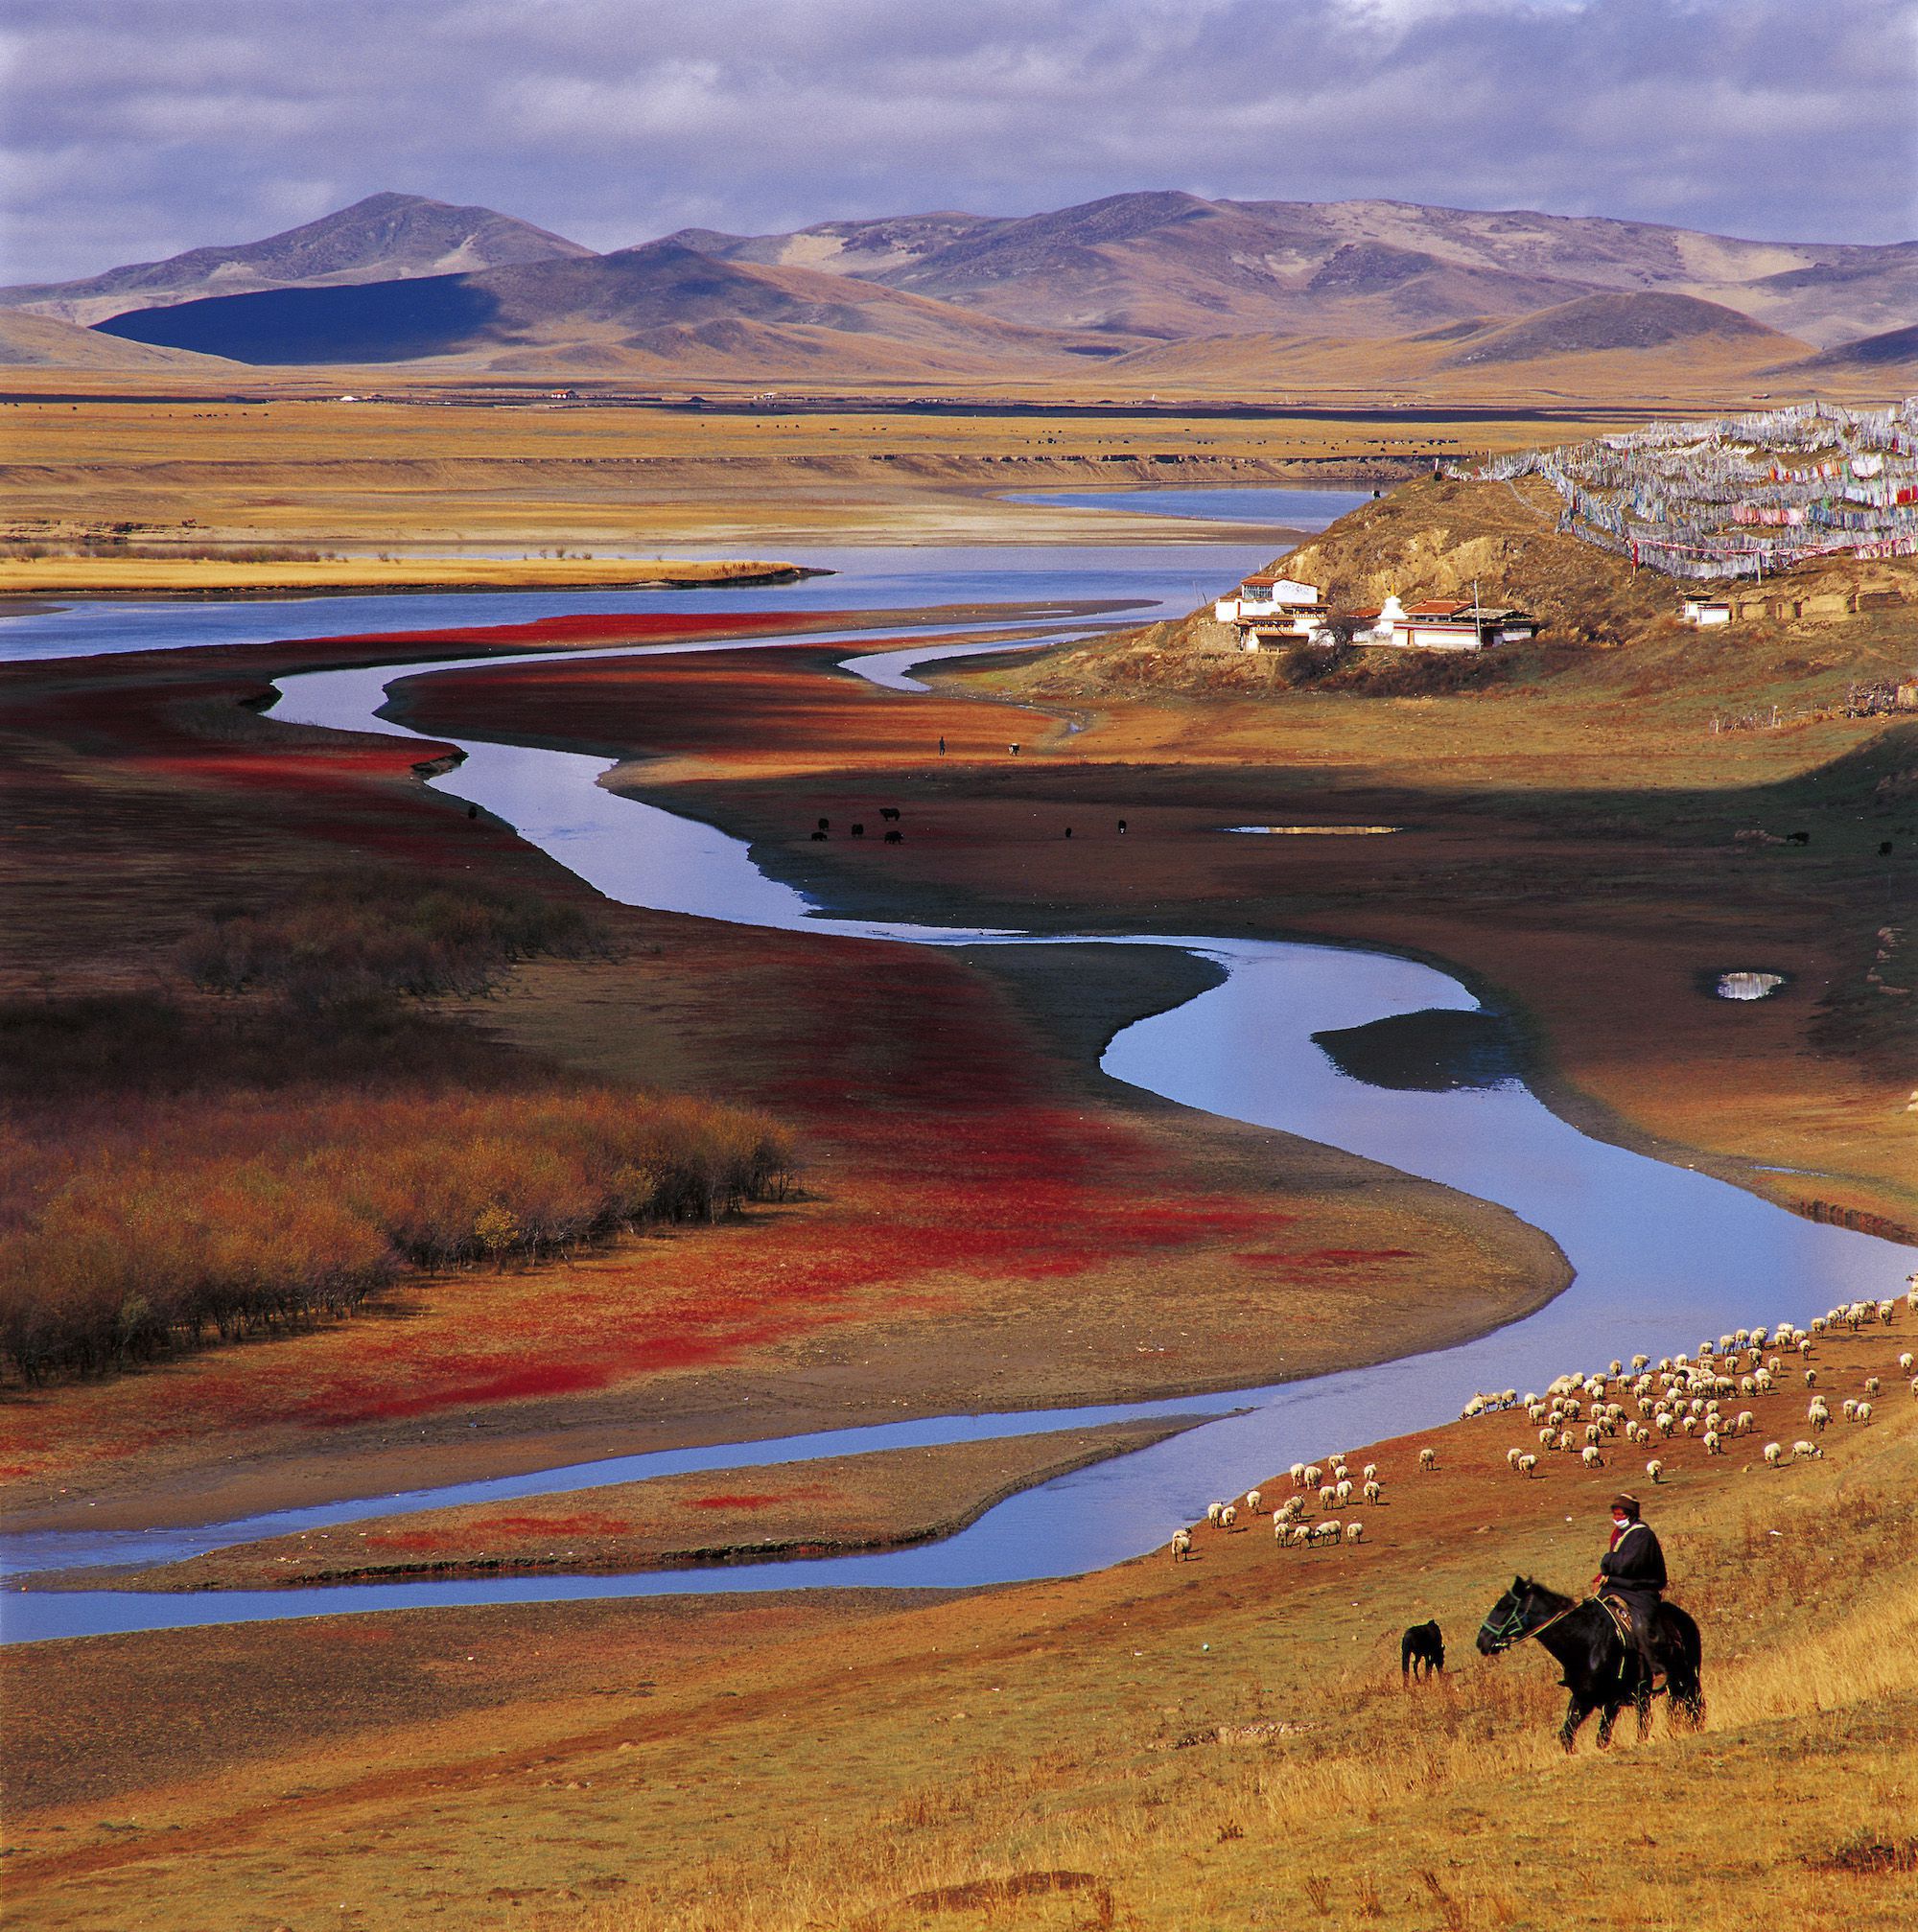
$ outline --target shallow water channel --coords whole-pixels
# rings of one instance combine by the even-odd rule
[[[538,1576],[176,1595],[105,1590],[0,1597],[0,1634],[6,1641],[404,1607],[833,1586],[962,1587],[1076,1572],[1143,1552],[1221,1498],[1291,1463],[1444,1421],[1479,1387],[1532,1386],[1636,1350],[1673,1355],[1734,1326],[1805,1319],[1840,1299],[1891,1293],[1918,1253],[1867,1236],[1805,1221],[1714,1178],[1590,1138],[1555,1114],[1520,1082],[1430,1092],[1370,1085],[1343,1074],[1311,1036],[1415,1012],[1478,1010],[1469,990],[1435,967],[1384,953],[1284,942],[1091,933],[1098,943],[1181,946],[1218,962],[1226,978],[1181,1006],[1124,1029],[1103,1061],[1113,1076],[1193,1107],[1328,1143],[1507,1207],[1554,1238],[1577,1270],[1571,1288],[1541,1311],[1475,1341],[1358,1370],[1196,1397],[982,1416],[959,1415],[627,1457],[187,1529],[17,1536],[3,1550],[11,1571],[161,1562],[230,1544],[403,1510],[569,1492],[652,1476],[1179,1414],[1216,1417],[1152,1447],[1066,1475],[1008,1499],[951,1539],[888,1553],[624,1575]],[[1020,935],[836,919],[755,864],[747,847],[712,827],[604,790],[608,759],[465,740],[465,762],[434,783],[495,813],[612,899],[737,922],[926,944],[1046,943]],[[377,718],[389,685],[457,665],[525,662],[498,658],[310,673],[283,679],[273,715],[305,724],[412,733]],[[421,598],[381,599],[379,616],[327,624],[328,632],[487,622],[539,616],[522,597],[460,596],[458,617],[420,612]],[[910,665],[967,648],[884,640],[869,632],[844,637],[851,667],[893,687],[911,687]],[[1204,552],[1181,546],[1154,564],[1159,599],[1182,607],[1175,584]],[[287,636],[282,607],[248,606],[252,636]],[[935,552],[915,602],[947,601]],[[673,645],[616,654],[764,647],[763,638],[743,645]],[[994,596],[1025,594],[1000,576]]]

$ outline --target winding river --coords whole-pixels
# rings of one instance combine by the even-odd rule
[[[1433,966],[1383,953],[1281,942],[1093,933],[1099,943],[1180,946],[1218,962],[1226,977],[1195,999],[1123,1030],[1103,1062],[1111,1075],[1192,1107],[1327,1143],[1508,1207],[1555,1240],[1577,1270],[1571,1288],[1542,1310],[1475,1341],[1363,1369],[1197,1398],[918,1421],[633,1456],[192,1528],[15,1536],[3,1551],[12,1571],[159,1562],[235,1543],[400,1510],[573,1492],[642,1477],[1044,1431],[1157,1415],[1214,1417],[1156,1445],[1023,1491],[945,1542],[880,1554],[614,1576],[535,1576],[189,1595],[91,1590],[0,1596],[0,1634],[7,1641],[407,1607],[831,1586],[966,1587],[1082,1571],[1141,1553],[1221,1497],[1293,1462],[1445,1421],[1477,1387],[1531,1386],[1635,1350],[1674,1355],[1735,1326],[1808,1318],[1837,1300],[1892,1293],[1918,1254],[1872,1237],[1804,1221],[1721,1181],[1585,1136],[1519,1082],[1429,1093],[1371,1086],[1342,1074],[1311,1036],[1422,1010],[1476,1011],[1470,991]],[[605,758],[467,740],[463,764],[433,782],[495,813],[612,899],[737,922],[927,944],[1046,943],[1021,935],[835,918],[757,866],[745,846],[706,826],[604,790]],[[1009,598],[1114,596],[1151,612],[1191,607],[1194,582],[1215,588],[1263,557],[1230,547],[1180,545],[1162,552],[980,553],[885,554],[882,586],[849,575],[773,593],[662,594],[647,607],[742,609],[741,597],[778,596],[778,608],[891,607]],[[633,594],[541,594],[327,599],[318,606],[109,607],[32,618],[19,655],[94,650],[104,630],[124,649],[169,643],[526,620],[556,601],[569,611],[633,608]],[[273,715],[305,724],[414,734],[379,716],[391,684],[451,668],[527,661],[510,657],[309,673],[283,679]],[[980,646],[879,639],[871,631],[844,636],[850,667],[894,688],[912,687],[911,666]],[[1282,492],[1244,492],[1259,522],[1284,522]],[[592,656],[726,648],[702,641]]]

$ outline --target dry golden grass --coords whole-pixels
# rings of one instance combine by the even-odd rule
[[[311,384],[263,377],[245,385],[251,402],[210,401],[183,389],[175,400],[157,379],[118,396],[106,384],[85,405],[23,400],[1,412],[12,468],[0,480],[0,536],[55,546],[115,529],[131,543],[307,544],[354,551],[516,547],[650,551],[667,545],[918,541],[1124,542],[1166,534],[1164,522],[1006,503],[1000,493],[1180,482],[1315,484],[1322,472],[1392,479],[1429,454],[1520,447],[1627,426],[1632,414],[1600,407],[1557,422],[1211,418],[1109,413],[1050,417],[878,412],[850,402],[843,412],[703,414],[620,404],[492,407],[478,392],[421,384],[389,391],[396,400],[345,404],[311,393]]]

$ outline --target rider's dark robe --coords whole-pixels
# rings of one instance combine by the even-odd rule
[[[1654,1606],[1668,1582],[1663,1551],[1653,1531],[1642,1522],[1636,1522],[1618,1534],[1599,1564],[1605,1594],[1617,1594],[1634,1608]]]

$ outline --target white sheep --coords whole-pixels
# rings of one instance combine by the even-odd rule
[[[1822,1458],[1822,1449],[1811,1441],[1801,1439],[1793,1442],[1792,1453],[1794,1460]]]
[[[1290,1541],[1293,1548],[1302,1548],[1310,1544],[1315,1538],[1315,1525],[1298,1524],[1292,1526]]]
[[[1418,1455],[1418,1467],[1423,1471],[1435,1471],[1438,1466],[1438,1455],[1436,1449],[1428,1446],[1420,1449]]]
[[[1377,1478],[1379,1474],[1379,1466],[1375,1463],[1368,1463],[1364,1466],[1362,1474],[1365,1480],[1368,1482]]]
[[[1603,1468],[1603,1460],[1602,1453],[1598,1447],[1587,1445],[1580,1454],[1583,1465],[1589,1468]]]
[[[1215,1501],[1207,1504],[1205,1514],[1207,1522],[1216,1526],[1220,1522],[1226,1505],[1223,1501]]]
[[[1513,1447],[1507,1451],[1507,1459],[1509,1467],[1516,1468],[1523,1453],[1521,1449]]]
[[[1322,1471],[1318,1464],[1307,1464],[1302,1471],[1302,1486],[1308,1489],[1318,1489],[1323,1480]]]
[[[1354,1520],[1345,1525],[1344,1533],[1345,1544],[1356,1545],[1362,1542],[1364,1534],[1364,1523],[1359,1520]]]
[[[1521,1476],[1528,1478],[1532,1478],[1537,1467],[1538,1459],[1536,1455],[1532,1454],[1526,1454],[1519,1456],[1516,1466]]]
[[[1905,1351],[1898,1356],[1897,1366],[1902,1374],[1909,1375],[1913,1372],[1914,1362],[1914,1357],[1911,1351]]]
[[[1313,1542],[1337,1544],[1341,1538],[1344,1527],[1338,1519],[1326,1519],[1311,1526],[1311,1534]]]
[[[1859,1424],[1869,1424],[1872,1418],[1873,1408],[1869,1402],[1860,1402],[1857,1408],[1855,1419]]]
[[[1367,1503],[1377,1505],[1382,1501],[1382,1486],[1376,1478],[1366,1481],[1362,1493]]]
[[[1305,1465],[1301,1462],[1295,1462],[1290,1469],[1290,1478],[1295,1488],[1300,1488],[1304,1486],[1305,1472]]]
[[[1189,1528],[1182,1526],[1175,1531],[1171,1541],[1171,1553],[1175,1561],[1182,1561],[1188,1559],[1192,1547],[1192,1536]]]
[[[1349,1505],[1354,1492],[1353,1485],[1349,1478],[1343,1478],[1335,1485],[1334,1498],[1335,1506],[1344,1508]]]
[[[1347,1480],[1349,1473],[1348,1466],[1345,1460],[1341,1459],[1334,1463],[1332,1473],[1335,1483]]]
[[[1235,1505],[1228,1503],[1223,1506],[1217,1519],[1218,1525],[1223,1530],[1230,1530],[1235,1525],[1237,1518],[1237,1511]]]
[[[1867,1378],[1864,1384],[1864,1388],[1867,1396],[1875,1397],[1880,1393],[1881,1382],[1879,1377],[1873,1376]]]
[[[1742,1435],[1751,1432],[1755,1428],[1755,1414],[1749,1410],[1741,1410],[1737,1417],[1734,1426],[1735,1432]]]
[[[1855,1419],[1860,1405],[1856,1399],[1846,1398],[1841,1404],[1841,1412],[1843,1419],[1849,1422]]]
[[[1784,1452],[1782,1445],[1776,1441],[1766,1445],[1763,1454],[1765,1462],[1771,1467],[1776,1468],[1783,1459]]]
[[[1815,1398],[1807,1409],[1807,1421],[1817,1431],[1822,1432],[1830,1421],[1830,1411],[1822,1400]]]
[[[1707,1431],[1703,1438],[1703,1445],[1707,1454],[1711,1455],[1722,1455],[1722,1436],[1716,1431]]]
[[[1657,1458],[1653,1458],[1647,1463],[1647,1473],[1654,1484],[1661,1482],[1664,1467],[1663,1462]]]
[[[1259,1513],[1262,1500],[1262,1491],[1257,1488],[1247,1490],[1245,1500],[1248,1513],[1255,1515]]]

